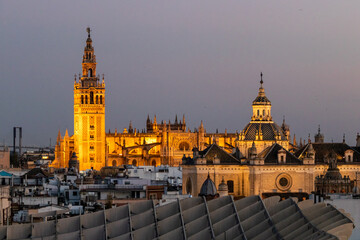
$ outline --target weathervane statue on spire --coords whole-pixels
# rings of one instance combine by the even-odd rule
[[[90,27],[87,27],[86,31],[88,32],[88,37],[90,37],[90,33],[91,31]]]

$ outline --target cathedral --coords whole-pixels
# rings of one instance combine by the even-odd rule
[[[193,154],[192,149],[197,148],[201,151],[215,142],[227,152],[231,152],[237,149],[244,156],[249,156],[249,150],[253,144],[261,151],[276,141],[286,149],[289,148],[290,131],[285,122],[280,128],[271,118],[271,103],[265,95],[262,77],[258,96],[253,103],[253,115],[249,124],[239,133],[207,133],[203,121],[193,132],[187,127],[185,116],[180,119],[176,116],[174,122],[158,121],[155,116],[146,120],[146,128],[141,130],[134,128],[130,122],[129,127],[120,132],[116,130],[112,132],[105,132],[105,84],[104,77],[97,76],[96,59],[89,27],[88,34],[82,60],[82,75],[75,76],[74,83],[74,135],[70,137],[67,129],[63,137],[59,131],[55,152],[56,157],[52,167],[67,167],[73,152],[78,156],[80,170],[93,169],[99,170],[105,166],[117,166],[125,164],[132,165],[151,165],[155,166],[164,165],[179,166],[182,162],[183,155],[189,156]]]
[[[226,183],[229,194],[236,196],[245,196],[278,192],[285,192],[309,193],[314,191],[314,179],[325,174],[329,162],[336,162],[342,175],[354,182],[356,173],[360,168],[360,149],[356,147],[351,147],[344,143],[324,143],[324,137],[319,131],[312,143],[309,137],[308,143],[300,141],[300,146],[296,144],[295,136],[292,144],[290,138],[290,128],[284,121],[280,126],[273,121],[271,109],[272,105],[265,93],[263,74],[261,73],[259,90],[252,104],[252,112],[249,123],[240,132],[232,133],[208,133],[202,121],[192,132],[187,126],[185,116],[177,117],[172,121],[160,121],[155,117],[147,117],[145,129],[140,130],[133,127],[131,122],[123,131],[105,132],[105,83],[104,76],[97,75],[95,53],[89,27],[82,62],[82,74],[74,78],[74,135],[70,136],[67,129],[63,137],[59,131],[55,151],[55,159],[50,167],[62,168],[69,167],[69,161],[74,153],[77,157],[80,171],[91,169],[99,170],[103,167],[109,166],[132,165],[136,166],[147,165],[160,166],[158,165],[183,166],[183,193],[187,193],[197,196],[202,185],[207,179],[212,180],[215,186]]]

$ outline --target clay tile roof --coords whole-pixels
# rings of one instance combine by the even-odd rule
[[[345,151],[350,149],[354,151],[353,160],[355,162],[360,162],[360,154],[357,150],[357,149],[351,147],[345,143],[312,143],[312,145],[315,151],[315,162],[318,163],[326,163],[328,157],[331,152],[333,152],[337,155],[338,161],[338,163],[345,163],[344,157],[345,153]],[[308,144],[298,150],[295,154],[299,159],[301,159],[306,155],[309,144]]]
[[[223,150],[223,149],[216,144],[212,144],[207,148],[202,151],[199,152],[199,154],[209,160],[213,160],[215,156],[220,159],[220,164],[241,164],[241,161],[232,155]]]
[[[44,171],[40,168],[34,168],[32,169],[24,175],[28,175],[26,176],[32,178],[37,178],[48,177],[49,175],[48,173]]]
[[[280,145],[276,143],[266,148],[260,153],[259,153],[258,157],[263,158],[264,158],[265,165],[266,164],[278,164],[278,155],[277,155],[280,150],[285,150],[286,154],[286,164],[302,164],[302,161],[295,156],[291,153],[285,149]]]

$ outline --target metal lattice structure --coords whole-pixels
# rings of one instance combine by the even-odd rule
[[[273,197],[263,200],[258,196],[247,197],[235,202],[231,196],[227,196],[208,201],[200,197],[186,199],[161,206],[155,207],[153,201],[146,201],[79,216],[39,223],[15,225],[0,227],[0,239],[35,239],[50,240],[54,239],[117,240],[132,240],[157,239],[161,240],[200,239],[217,239],[221,240],[238,239],[252,239],[256,240],[271,239],[346,239],[350,237],[354,226],[349,214],[324,203],[314,204],[309,200],[298,203],[296,199],[289,199],[279,202],[279,197]]]

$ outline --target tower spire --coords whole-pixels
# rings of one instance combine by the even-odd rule
[[[60,129],[59,129],[57,137],[57,144],[60,144],[61,138],[61,136]]]
[[[324,141],[324,135],[321,133],[320,124],[318,126],[318,132],[319,133],[315,134],[315,143],[323,143]]]
[[[64,137],[69,137],[68,131],[67,127],[65,133]]]
[[[260,81],[260,85],[259,92],[258,96],[265,97],[265,92],[263,86],[264,81],[263,80],[263,74],[261,71],[260,76],[261,80]]]
[[[91,31],[89,27],[86,30],[88,34],[88,37],[86,41],[86,45],[84,49],[83,62],[82,60],[83,69],[82,74],[83,78],[85,77],[89,78],[90,77],[96,77],[96,57],[94,53],[94,48],[92,45],[92,41],[90,33]]]

